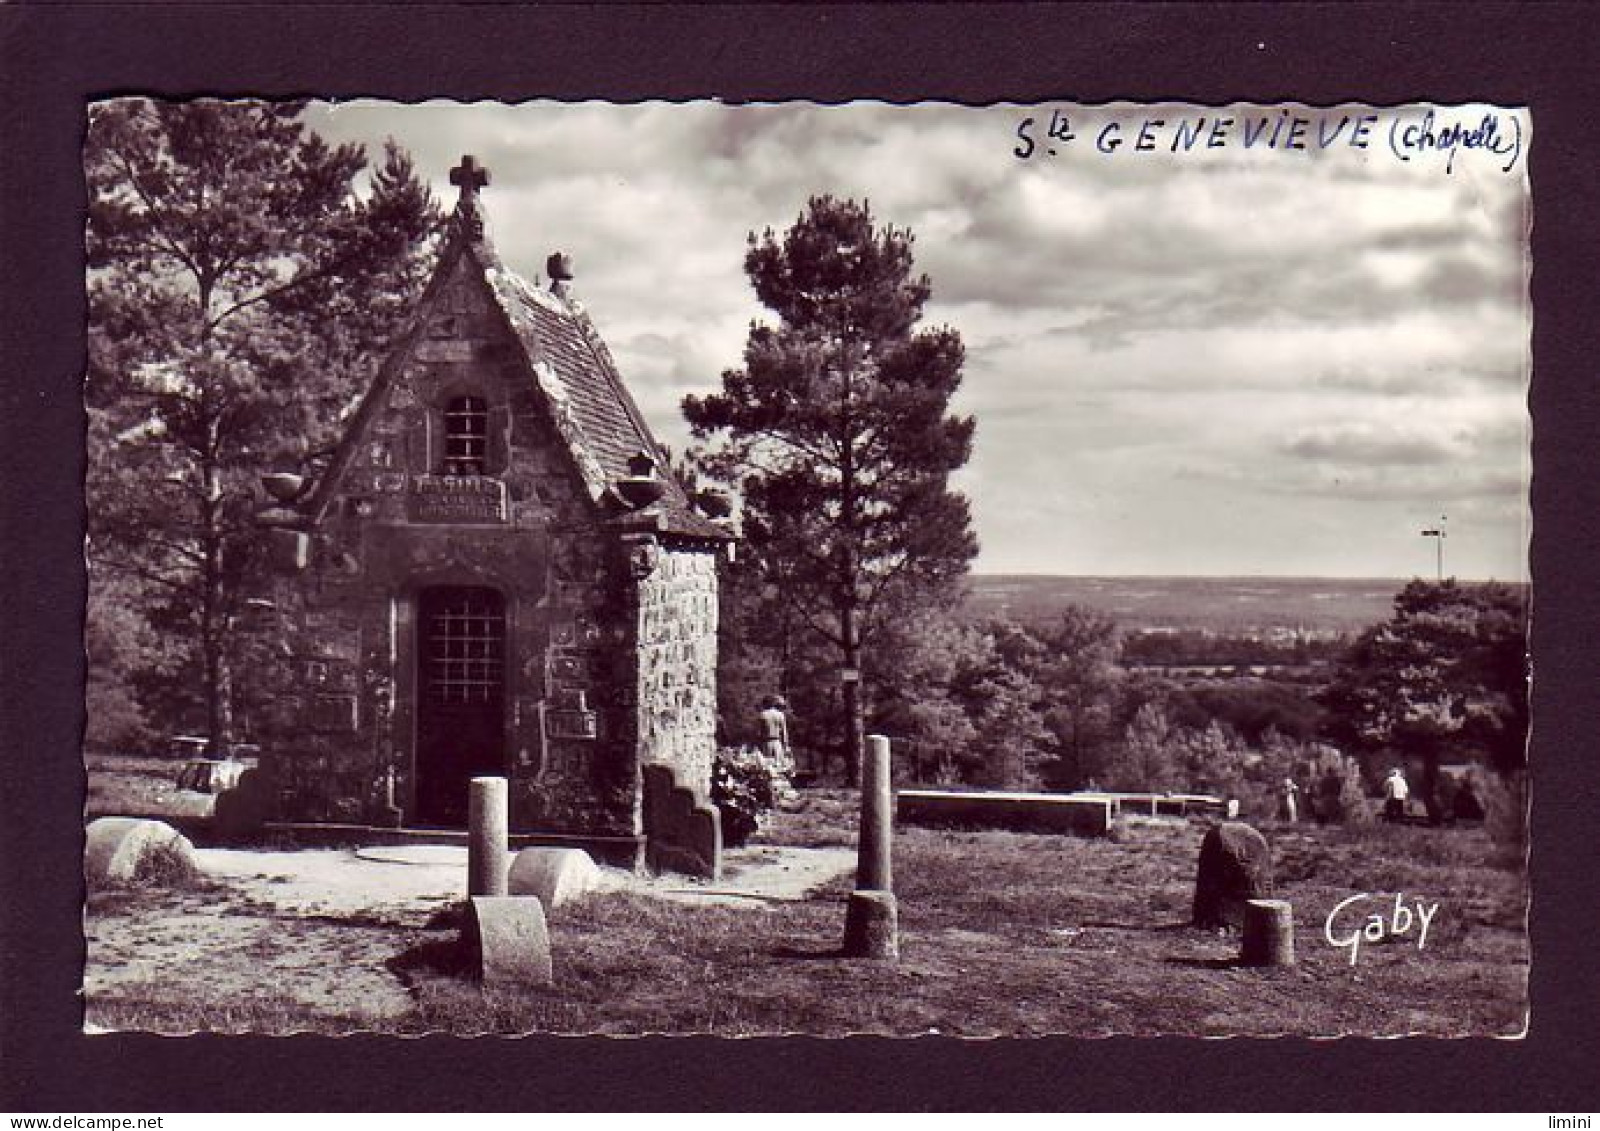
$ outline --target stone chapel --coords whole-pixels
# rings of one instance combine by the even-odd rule
[[[572,265],[563,253],[549,256],[546,286],[534,286],[504,267],[492,247],[478,201],[488,174],[469,156],[450,175],[460,194],[429,286],[353,412],[330,460],[314,477],[282,474],[263,478],[274,503],[259,517],[274,545],[275,577],[261,605],[271,610],[278,665],[256,789],[263,818],[287,823],[449,830],[465,825],[469,778],[485,773],[509,778],[511,831],[524,841],[576,844],[610,860],[702,871],[716,816],[707,799],[716,734],[717,566],[733,540],[728,530],[695,510],[674,478],[595,327],[571,291]]]

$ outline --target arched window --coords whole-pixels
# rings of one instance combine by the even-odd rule
[[[449,401],[444,412],[445,438],[444,473],[448,475],[477,476],[486,474],[488,405],[484,398],[475,396],[460,396]]]

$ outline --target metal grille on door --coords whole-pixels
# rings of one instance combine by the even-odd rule
[[[493,702],[499,697],[503,681],[504,619],[500,595],[490,590],[457,589],[440,595],[429,610],[427,672],[429,694],[434,702],[443,705]]]

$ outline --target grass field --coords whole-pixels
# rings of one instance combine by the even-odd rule
[[[179,891],[150,888],[95,896],[86,911],[90,980],[87,1021],[98,1027],[163,1031],[469,1033],[947,1034],[965,1036],[1068,1034],[1510,1035],[1522,1031],[1526,996],[1525,881],[1480,828],[1382,827],[1364,830],[1262,825],[1272,844],[1281,895],[1294,901],[1299,966],[1265,972],[1236,966],[1237,938],[1190,929],[1187,923],[1201,823],[1136,820],[1115,840],[905,829],[895,837],[895,879],[900,904],[902,960],[893,964],[844,960],[838,954],[848,876],[800,902],[691,907],[628,891],[593,897],[552,918],[555,981],[551,988],[485,995],[456,969],[453,928],[425,911],[308,915],[210,881]],[[1401,937],[1362,947],[1358,964],[1322,939],[1324,921],[1337,902],[1360,891],[1439,902],[1425,950]],[[766,843],[851,844],[853,803],[846,794],[813,792],[760,835]],[[141,980],[104,978],[164,937],[199,940],[198,954]]]

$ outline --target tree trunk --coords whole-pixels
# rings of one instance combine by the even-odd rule
[[[859,635],[853,604],[847,603],[842,616],[845,644],[843,651],[844,665],[842,693],[845,733],[846,781],[851,788],[859,787],[861,762],[864,740],[864,714],[862,696],[862,674]]]
[[[202,621],[201,641],[204,671],[202,691],[206,701],[208,748],[213,757],[224,757],[230,748],[232,728],[228,664],[226,658],[225,626],[219,606],[217,587],[208,579]]]
[[[231,674],[227,654],[229,645],[223,558],[224,550],[220,516],[222,493],[220,472],[214,460],[207,460],[203,468],[204,496],[203,502],[204,584],[201,633],[209,749],[213,757],[226,757],[231,750],[233,734]]]
[[[1429,825],[1441,824],[1443,815],[1438,800],[1438,787],[1441,750],[1437,744],[1430,744],[1424,752],[1422,779],[1419,791],[1427,813]]]

